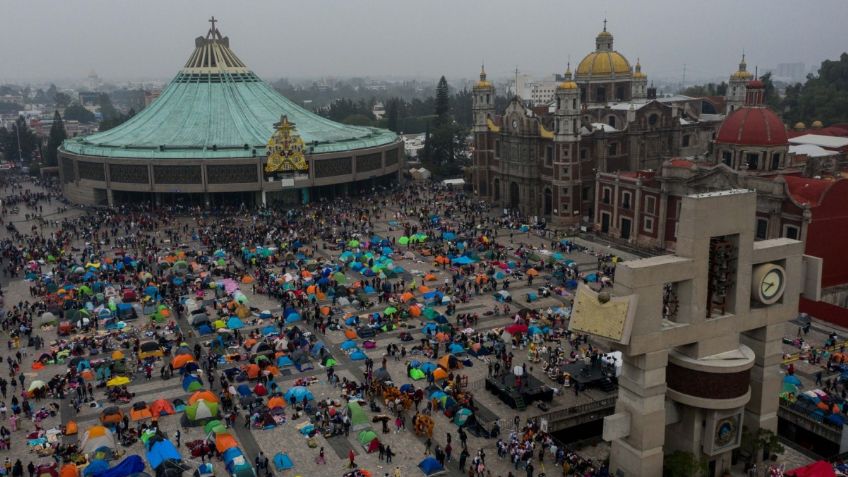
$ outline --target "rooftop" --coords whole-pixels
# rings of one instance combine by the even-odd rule
[[[844,137],[820,135],[816,134],[806,134],[789,139],[789,143],[795,145],[812,145],[819,146],[823,148],[836,149],[842,148],[848,146],[848,138]]]
[[[84,137],[67,140],[62,146],[65,151],[81,155],[160,159],[230,158],[264,156],[266,145],[274,130],[274,125],[284,115],[294,123],[310,154],[341,152],[384,145],[397,141],[397,135],[386,130],[340,124],[308,111],[281,95],[247,68],[229,47],[229,38],[221,35],[214,23],[206,36],[196,38],[194,50],[183,68],[153,103],[124,124],[110,130]]]

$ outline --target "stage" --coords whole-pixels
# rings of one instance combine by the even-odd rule
[[[613,368],[600,364],[593,366],[580,362],[563,365],[560,367],[561,371],[570,375],[580,389],[586,389],[590,387],[606,387],[605,385],[610,379],[615,380],[615,372]]]
[[[513,409],[523,409],[528,405],[535,401],[543,401],[550,402],[553,398],[553,390],[542,382],[530,375],[521,376],[521,388],[516,390],[515,385],[516,377],[510,374],[506,374],[498,378],[486,377],[485,388]]]

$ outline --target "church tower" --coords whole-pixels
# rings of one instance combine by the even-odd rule
[[[739,69],[730,76],[726,93],[726,115],[745,105],[746,95],[746,89],[748,82],[753,79],[753,75],[748,71],[744,53],[743,53],[741,61],[739,65]]]
[[[580,120],[581,104],[579,87],[573,80],[569,64],[563,83],[558,84],[555,96],[554,125],[555,129],[553,138],[554,160],[553,191],[552,195],[554,203],[551,209],[551,217],[554,222],[560,224],[570,224],[577,223],[586,213],[581,202],[583,184],[579,158]]]
[[[495,108],[494,104],[495,100],[495,90],[493,84],[486,79],[486,73],[484,67],[481,66],[480,79],[474,86],[472,91],[473,131],[475,134],[480,133],[486,133],[488,130],[487,121],[494,116]]]
[[[647,96],[647,75],[641,71],[640,61],[637,57],[637,61],[633,75],[631,94],[631,99],[638,100],[645,99]]]
[[[580,106],[579,89],[576,83],[572,79],[570,65],[565,74],[564,81],[559,84],[555,95],[556,100],[555,117],[555,142],[564,142],[571,143],[578,141],[579,129],[579,120]]]

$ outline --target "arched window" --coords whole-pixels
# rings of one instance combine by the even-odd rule
[[[610,115],[608,118],[608,123],[610,127],[616,128],[616,118],[614,115]]]

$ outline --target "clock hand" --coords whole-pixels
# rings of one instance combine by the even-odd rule
[[[774,282],[770,282],[765,284],[767,285],[764,291],[768,291],[769,289],[775,285],[775,283]]]

